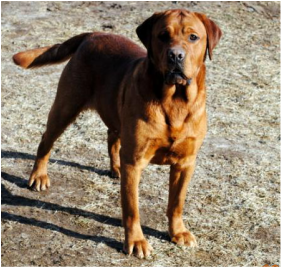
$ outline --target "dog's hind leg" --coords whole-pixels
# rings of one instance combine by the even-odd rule
[[[116,133],[114,131],[108,130],[108,151],[110,159],[110,163],[111,175],[113,178],[120,178],[120,157],[119,153],[120,149],[120,139]]]
[[[55,101],[49,114],[48,119],[46,131],[43,135],[37,151],[37,154],[33,169],[28,183],[30,187],[37,191],[45,190],[50,187],[50,180],[47,174],[47,166],[50,155],[51,149],[54,143],[64,131],[70,123],[74,121],[76,117],[79,113],[81,109],[72,110],[60,107]]]
[[[37,191],[47,190],[46,188],[50,187],[50,180],[47,174],[47,166],[50,155],[51,149],[54,143],[64,131],[68,126],[68,125],[74,121],[77,116],[83,109],[85,102],[85,96],[80,96],[82,95],[77,88],[76,85],[71,85],[63,75],[61,81],[59,85],[57,95],[48,117],[47,126],[46,130],[39,145],[36,158],[32,172],[30,176],[28,185]]]

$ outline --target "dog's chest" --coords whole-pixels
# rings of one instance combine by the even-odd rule
[[[169,139],[165,140],[165,139],[161,140],[161,139],[155,142],[154,151],[150,162],[152,163],[159,164],[174,164],[184,162],[189,156],[194,154],[195,150],[195,139],[191,137],[184,137],[186,138],[173,140]]]
[[[176,99],[171,98],[170,101],[168,101],[164,102],[161,106],[165,119],[165,120],[167,127],[167,134],[172,141],[177,140],[184,137],[183,136],[187,132],[187,128],[188,124],[187,123],[189,114],[188,105],[182,98]]]
[[[171,164],[176,163],[190,155],[194,149],[194,139],[190,137],[194,135],[189,120],[188,115],[188,111],[186,107],[179,105],[172,105],[166,106],[166,110],[159,106],[155,115],[157,115],[152,122],[151,127],[151,131],[149,131],[151,139],[150,149],[148,152],[148,157],[153,159],[150,162],[158,164]]]

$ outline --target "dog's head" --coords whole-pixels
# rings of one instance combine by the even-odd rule
[[[176,84],[189,85],[191,79],[195,78],[208,53],[210,60],[212,57],[212,52],[219,40],[222,34],[221,30],[213,21],[209,19],[203,14],[190,12],[186,10],[176,9],[155,14],[143,22],[136,30],[138,36],[147,49],[149,58],[157,70],[162,73],[167,84]]]

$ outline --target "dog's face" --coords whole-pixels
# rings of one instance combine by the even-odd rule
[[[199,70],[205,59],[207,51],[211,60],[213,49],[218,42],[221,36],[221,31],[218,26],[204,15],[199,13],[194,13],[184,10],[170,10],[162,13],[156,13],[151,17],[142,23],[137,29],[138,36],[147,49],[149,58],[152,62],[157,70],[162,73],[166,84],[175,84],[188,85],[194,77],[195,78]]]

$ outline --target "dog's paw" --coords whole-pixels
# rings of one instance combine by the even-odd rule
[[[123,250],[124,250],[124,252],[130,255],[133,253],[134,255],[135,256],[141,259],[145,257],[146,258],[150,255],[153,250],[153,249],[146,239],[142,239],[144,240],[135,241],[131,241],[127,243],[125,242]]]
[[[176,243],[178,245],[182,246],[184,245],[190,247],[197,247],[197,242],[195,236],[187,230],[187,231],[179,233],[172,237],[172,242]]]
[[[121,177],[120,170],[119,168],[112,168],[111,171],[111,177],[114,178],[120,178]]]
[[[39,175],[35,172],[33,172],[30,177],[28,184],[28,186],[32,188],[34,190],[39,192],[40,191],[44,191],[48,188],[50,187],[50,180],[47,174],[43,175]]]

